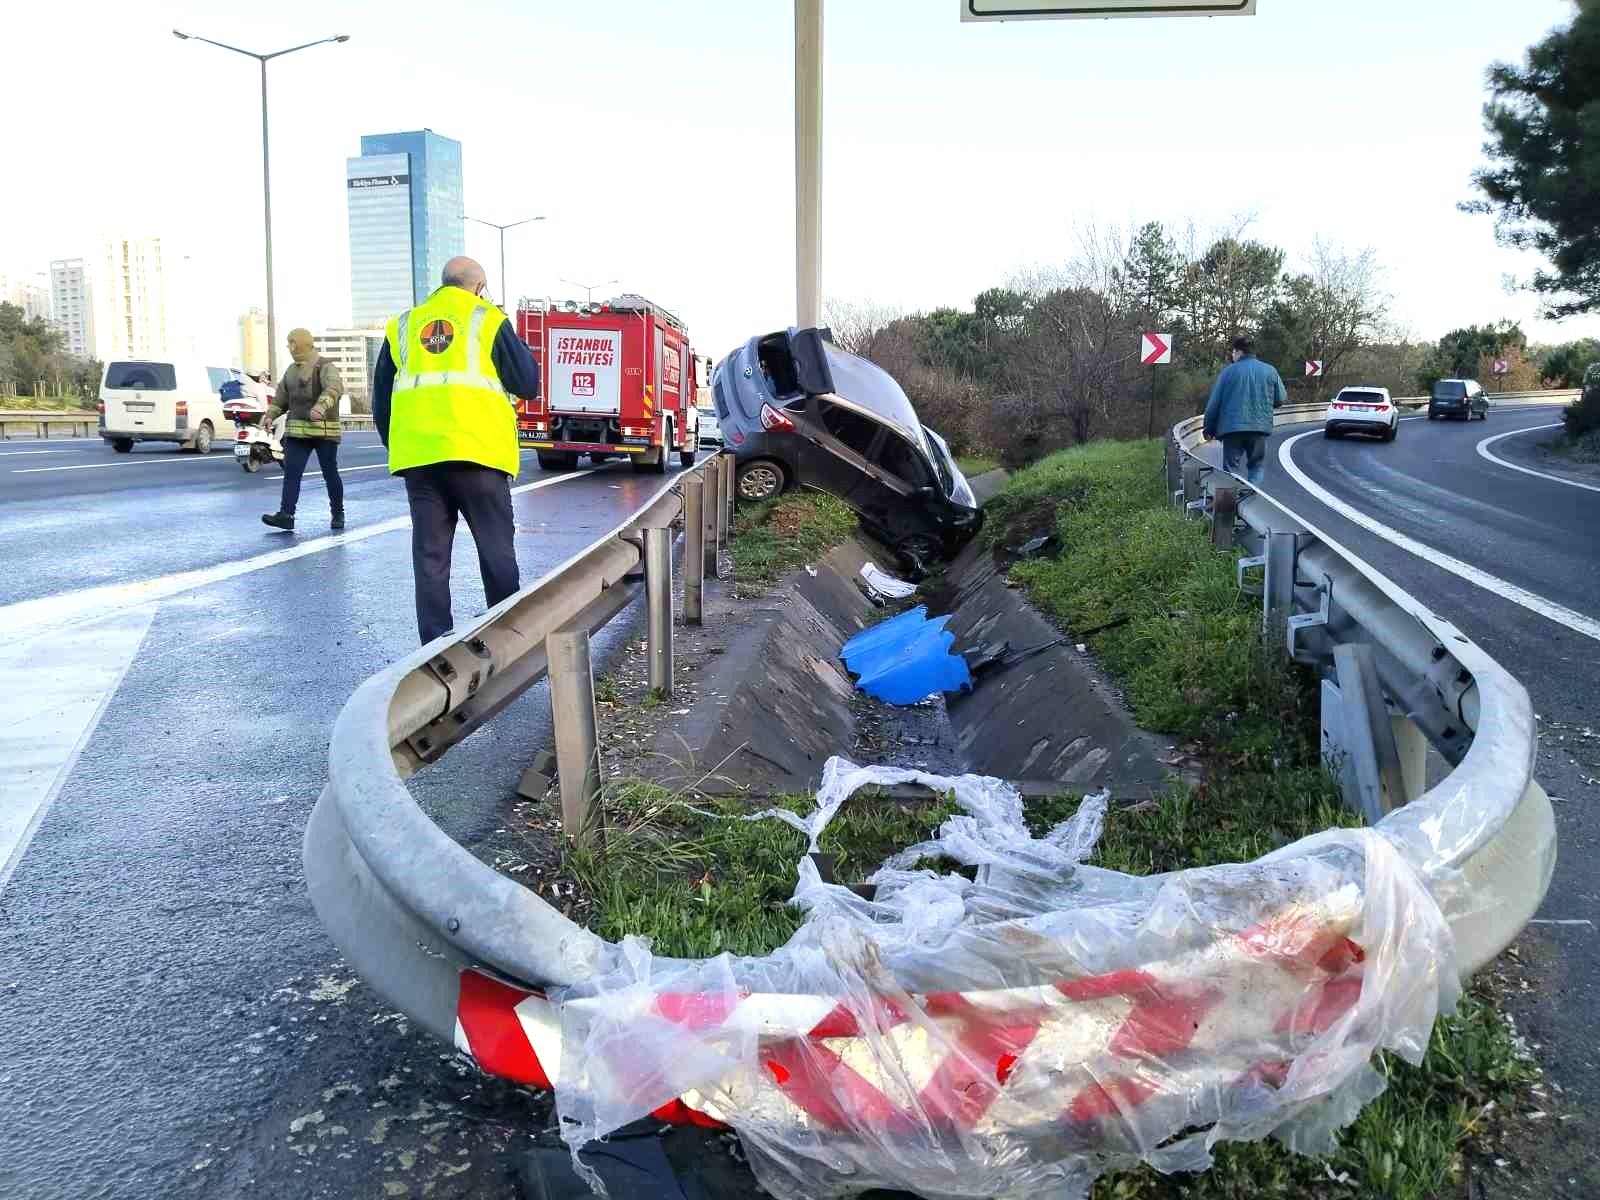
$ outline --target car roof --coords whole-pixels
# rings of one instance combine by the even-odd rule
[[[833,376],[834,392],[825,398],[841,401],[893,426],[909,440],[919,442],[921,426],[911,402],[893,376],[878,365],[829,343],[824,344]]]

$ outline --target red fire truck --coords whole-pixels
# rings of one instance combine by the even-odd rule
[[[693,464],[699,450],[695,359],[683,324],[673,313],[631,293],[605,302],[521,300],[516,317],[516,332],[532,349],[541,366],[541,399],[517,403],[519,440],[535,449],[542,469],[571,469],[584,454],[597,463],[613,457],[631,459],[634,470],[664,473],[673,453],[684,467]]]

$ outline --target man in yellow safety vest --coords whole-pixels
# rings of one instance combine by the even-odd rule
[[[476,542],[487,603],[492,607],[519,589],[510,486],[521,466],[513,396],[533,400],[539,396],[539,366],[505,315],[488,300],[484,269],[471,258],[455,257],[444,266],[442,285],[422,303],[390,320],[374,373],[373,420],[388,451],[390,473],[404,478],[413,526],[412,545],[418,630],[424,645],[452,629],[450,573],[452,543],[458,518],[464,516]]]

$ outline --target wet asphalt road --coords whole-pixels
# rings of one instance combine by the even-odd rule
[[[278,471],[248,476],[221,453],[205,459],[156,447],[117,457],[103,445],[17,443],[0,446],[0,629],[13,638],[17,615],[84,617],[82,589],[243,562],[290,544],[328,547],[141,603],[142,588],[90,592],[96,619],[50,635],[109,639],[126,625],[149,622],[148,634],[0,897],[0,1192],[6,1198],[202,1196],[513,1196],[508,1153],[539,1128],[549,1106],[523,1091],[478,1078],[444,1047],[410,1029],[343,966],[308,904],[300,864],[301,833],[324,778],[327,735],[335,714],[357,684],[415,644],[407,529],[361,535],[406,513],[402,487],[380,468],[347,473],[348,535],[328,538],[324,492],[308,475],[298,535],[273,534],[256,519],[276,507]],[[467,843],[492,832],[501,803],[534,753],[548,744],[547,699],[539,687],[416,784],[419,798],[447,831]],[[561,479],[515,497],[520,561],[526,583],[613,527],[664,481],[617,464],[586,475],[543,476],[529,456],[518,485]],[[456,619],[484,608],[472,546],[464,531],[456,542]],[[382,461],[374,437],[349,436],[340,461],[355,468]],[[602,662],[629,626],[621,619],[596,644]]]
[[[1512,1010],[1555,1081],[1591,1112],[1600,1095],[1600,918],[1600,641],[1459,577],[1389,542],[1331,510],[1289,477],[1278,460],[1279,448],[1306,429],[1294,428],[1275,434],[1268,462],[1267,490],[1361,556],[1473,638],[1525,684],[1541,722],[1537,776],[1551,796],[1559,838],[1555,878],[1536,921],[1591,921],[1590,925],[1531,924],[1516,944],[1536,986],[1511,1001]],[[1558,408],[1504,408],[1477,422],[1403,420],[1394,444],[1359,437],[1328,441],[1317,432],[1292,444],[1292,459],[1312,480],[1357,510],[1414,540],[1595,621],[1600,621],[1600,493],[1520,473],[1485,459],[1476,447],[1487,438],[1514,430],[1529,430],[1488,447],[1502,459],[1539,469],[1537,446],[1554,432],[1536,429],[1560,421]]]

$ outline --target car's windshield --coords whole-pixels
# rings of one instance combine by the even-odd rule
[[[222,386],[228,382],[239,378],[239,374],[229,368],[217,367],[206,367],[211,390],[216,391],[220,390]]]
[[[1435,399],[1456,399],[1463,398],[1467,392],[1466,383],[1460,380],[1443,380],[1435,383],[1432,394]]]
[[[108,389],[161,390],[177,390],[176,373],[173,364],[154,362],[112,362],[108,365],[103,386]]]

